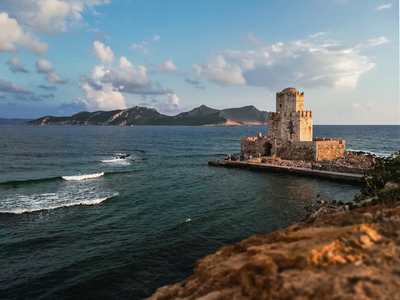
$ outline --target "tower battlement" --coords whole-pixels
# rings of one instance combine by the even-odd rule
[[[300,93],[296,88],[289,87],[276,94],[276,112],[269,113],[269,124],[268,135],[273,136],[280,140],[285,141],[299,142],[302,141],[312,141],[312,117],[313,119],[312,111],[304,111],[304,92]]]

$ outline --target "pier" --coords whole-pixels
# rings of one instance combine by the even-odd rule
[[[358,174],[345,173],[328,171],[324,170],[319,170],[307,168],[292,167],[275,165],[262,163],[243,161],[211,161],[207,163],[212,166],[218,166],[232,168],[241,168],[253,170],[271,172],[293,174],[293,175],[304,176],[337,181],[343,181],[356,183],[360,182],[364,175]]]

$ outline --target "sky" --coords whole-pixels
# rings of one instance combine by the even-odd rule
[[[275,111],[276,93],[290,86],[305,94],[305,109],[313,111],[314,124],[400,124],[399,91],[399,2],[391,0],[254,0],[250,1],[224,0],[181,1],[171,0],[0,0],[0,118],[39,118],[47,115],[68,116],[83,110],[90,111],[121,109],[137,106],[151,107],[164,114],[173,115],[204,105],[217,109],[240,107],[252,105],[262,111]]]

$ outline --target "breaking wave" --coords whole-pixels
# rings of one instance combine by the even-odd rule
[[[65,198],[65,193],[50,193],[31,195],[15,195],[13,198],[5,199],[1,202],[0,213],[6,213],[19,214],[28,213],[45,210],[51,210],[59,208],[66,207],[82,205],[96,205],[108,199],[115,197],[119,195],[118,192],[104,197],[98,198],[94,197],[91,199],[83,199],[85,193],[81,193],[81,195],[73,195],[77,197],[74,199]]]
[[[103,176],[104,176],[104,172],[100,172],[102,173],[88,174],[81,175],[67,176],[62,176],[62,179],[69,181],[79,181],[91,179],[97,178]]]
[[[101,162],[106,163],[110,163],[119,162],[126,161],[126,159],[122,159],[118,158],[118,159],[102,160],[101,161]]]

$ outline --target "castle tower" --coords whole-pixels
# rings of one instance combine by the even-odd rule
[[[295,142],[304,141],[312,141],[313,137],[313,130],[312,111],[304,111],[304,93],[300,93],[294,88],[287,88],[276,94],[276,112],[270,112],[268,122],[268,136],[273,136],[278,140]]]

